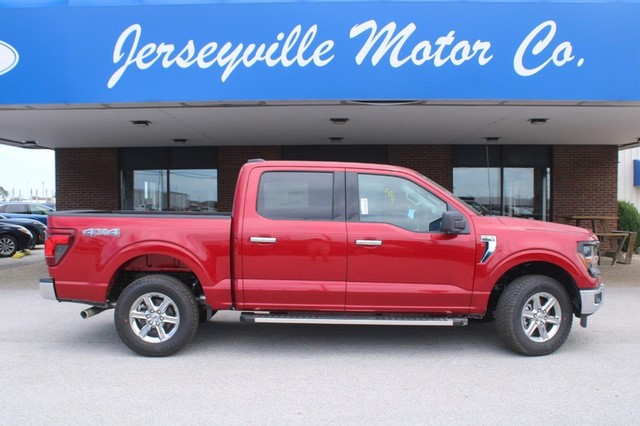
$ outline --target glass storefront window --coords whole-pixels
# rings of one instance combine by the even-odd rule
[[[550,146],[544,145],[460,145],[453,148],[453,192],[481,214],[490,215],[500,215],[549,221],[551,216],[550,182],[552,159],[552,150]]]
[[[170,210],[175,211],[192,211],[213,212],[217,211],[217,170],[197,169],[193,170],[189,169],[183,170],[169,170],[170,192]]]
[[[119,149],[119,161],[121,176],[121,209],[126,210],[217,212],[218,190],[217,151],[215,147],[197,147],[139,147]]]
[[[515,217],[532,218],[534,215],[534,208],[533,173],[534,169],[528,168],[504,168],[504,181],[503,196],[504,202],[503,215]]]
[[[167,175],[165,170],[135,170],[133,173],[133,210],[163,211],[167,209],[166,198],[166,192],[168,187],[167,182]]]
[[[180,211],[213,212],[217,211],[217,190],[218,186],[216,169],[183,169],[179,170],[138,170],[122,171],[122,205],[124,210],[165,211]]]
[[[454,194],[466,202],[480,214],[489,215],[501,215],[501,199],[500,195],[501,187],[501,177],[500,168],[482,168],[461,167],[453,169],[453,174]]]
[[[474,168],[460,167],[453,170],[454,193],[481,214],[490,215],[498,215],[550,221],[550,168],[517,168],[513,167],[495,168]]]

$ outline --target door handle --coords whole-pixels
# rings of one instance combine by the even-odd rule
[[[273,237],[250,237],[250,242],[254,243],[269,244],[273,244],[277,242],[277,238]]]
[[[382,246],[382,241],[378,240],[355,240],[355,244],[361,246]]]

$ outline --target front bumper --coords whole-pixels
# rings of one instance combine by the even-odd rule
[[[53,278],[41,278],[39,281],[39,286],[41,297],[48,300],[53,300],[57,301],[55,289],[55,283]]]
[[[36,236],[35,234],[34,237],[37,241],[36,242],[37,245],[41,244],[45,244],[44,243],[46,239],[46,228],[43,230],[39,229]]]
[[[597,289],[584,290],[580,290],[581,302],[581,316],[586,316],[591,315],[597,311],[603,304],[604,289],[605,285],[601,284]]]

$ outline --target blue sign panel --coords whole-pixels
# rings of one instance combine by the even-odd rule
[[[0,104],[111,103],[169,101],[319,100],[328,99],[373,100],[475,100],[640,101],[640,3],[404,3],[390,2],[346,3],[207,4],[154,6],[12,8],[0,9]]]

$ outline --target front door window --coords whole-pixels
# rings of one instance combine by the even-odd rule
[[[393,176],[360,174],[358,177],[360,222],[377,222],[391,224],[415,232],[439,232],[442,215],[447,209],[446,203],[423,188],[408,180]]]

